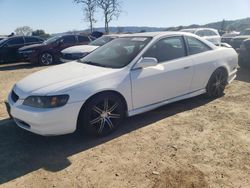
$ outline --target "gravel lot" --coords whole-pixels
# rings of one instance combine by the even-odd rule
[[[213,101],[206,99],[202,96],[168,105],[153,111],[132,118],[128,118],[117,132],[107,137],[98,139],[88,138],[78,133],[56,137],[42,137],[22,130],[15,125],[13,121],[8,118],[4,103],[8,93],[15,82],[29,74],[44,68],[23,63],[0,65],[0,186],[5,187],[102,187],[146,187],[194,187],[198,188],[205,187],[250,187],[250,70],[240,69],[238,78],[226,89],[224,97]]]

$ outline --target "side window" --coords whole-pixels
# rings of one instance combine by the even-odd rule
[[[23,37],[19,37],[18,38],[10,39],[7,43],[6,42],[7,46],[12,46],[23,45],[24,43]]]
[[[195,34],[201,37],[207,36],[206,35],[206,34],[204,30],[200,30],[195,33]]]
[[[191,37],[187,37],[187,41],[188,45],[189,55],[197,54],[200,53],[205,52],[211,50],[211,48],[201,41],[195,38]]]
[[[208,30],[204,30],[204,36],[212,36],[212,33]]]
[[[218,34],[213,31],[209,31],[211,37],[212,36],[218,36],[216,35]]]
[[[72,44],[76,43],[76,39],[75,36],[71,35],[73,36],[64,36],[63,39],[63,43],[66,44]]]
[[[84,36],[78,36],[78,42],[82,43],[83,42],[90,42],[90,39],[88,37]]]
[[[39,39],[31,37],[25,37],[25,43],[27,44],[31,44],[34,43],[32,44],[36,43],[41,42]]]
[[[159,62],[163,62],[180,58],[186,56],[186,52],[183,40],[184,39],[180,36],[181,37],[171,37],[163,39],[159,41],[150,48],[143,56],[146,57],[152,57],[156,58]]]

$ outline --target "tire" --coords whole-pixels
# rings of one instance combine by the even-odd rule
[[[115,131],[119,126],[124,118],[125,111],[125,107],[123,101],[118,95],[111,93],[104,93],[93,97],[86,103],[84,107],[81,111],[79,115],[78,122],[78,126],[80,129],[80,131],[84,131],[84,133],[86,133],[91,136],[96,136],[100,137],[105,136]]]
[[[42,53],[39,57],[39,62],[40,64],[45,66],[50,65],[54,63],[54,59],[53,55],[47,52]]]
[[[209,98],[218,98],[223,96],[224,95],[224,91],[227,84],[227,80],[228,78],[227,73],[224,69],[220,68],[214,72],[210,78],[206,88],[206,93]]]

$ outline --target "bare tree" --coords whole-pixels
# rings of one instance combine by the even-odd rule
[[[15,31],[16,35],[29,36],[33,35],[32,34],[32,30],[33,31],[29,26],[21,26],[23,27],[19,27],[15,29]]]
[[[121,12],[121,2],[118,0],[97,0],[97,6],[101,9],[102,9],[104,15],[105,25],[105,32],[108,33],[109,33],[109,24],[114,18],[118,18]]]
[[[92,34],[93,31],[93,25],[96,21],[94,17],[95,15],[96,7],[97,3],[96,5],[96,0],[74,0],[74,2],[79,4],[80,3],[84,5],[84,7],[85,21],[89,22],[90,30]]]

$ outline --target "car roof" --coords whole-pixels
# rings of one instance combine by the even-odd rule
[[[210,42],[209,42],[194,34],[186,32],[172,31],[164,31],[162,32],[151,32],[139,33],[131,34],[127,34],[123,36],[124,38],[127,37],[151,37],[155,39],[156,40],[157,40],[163,37],[180,36],[184,36],[182,35],[188,36],[199,39],[201,41],[213,49],[214,49],[217,47],[214,45]]]
[[[189,33],[173,31],[164,31],[162,32],[149,32],[141,33],[129,34],[125,34],[124,37],[159,37],[168,36],[181,35],[185,34],[186,35],[194,36],[193,34]]]
[[[210,28],[191,28],[187,29],[183,29],[180,31],[194,31],[205,30],[218,31],[216,29]]]
[[[118,37],[127,36],[129,34],[110,34],[106,35],[101,36],[103,37]],[[100,36],[100,38],[101,38],[101,37]]]

